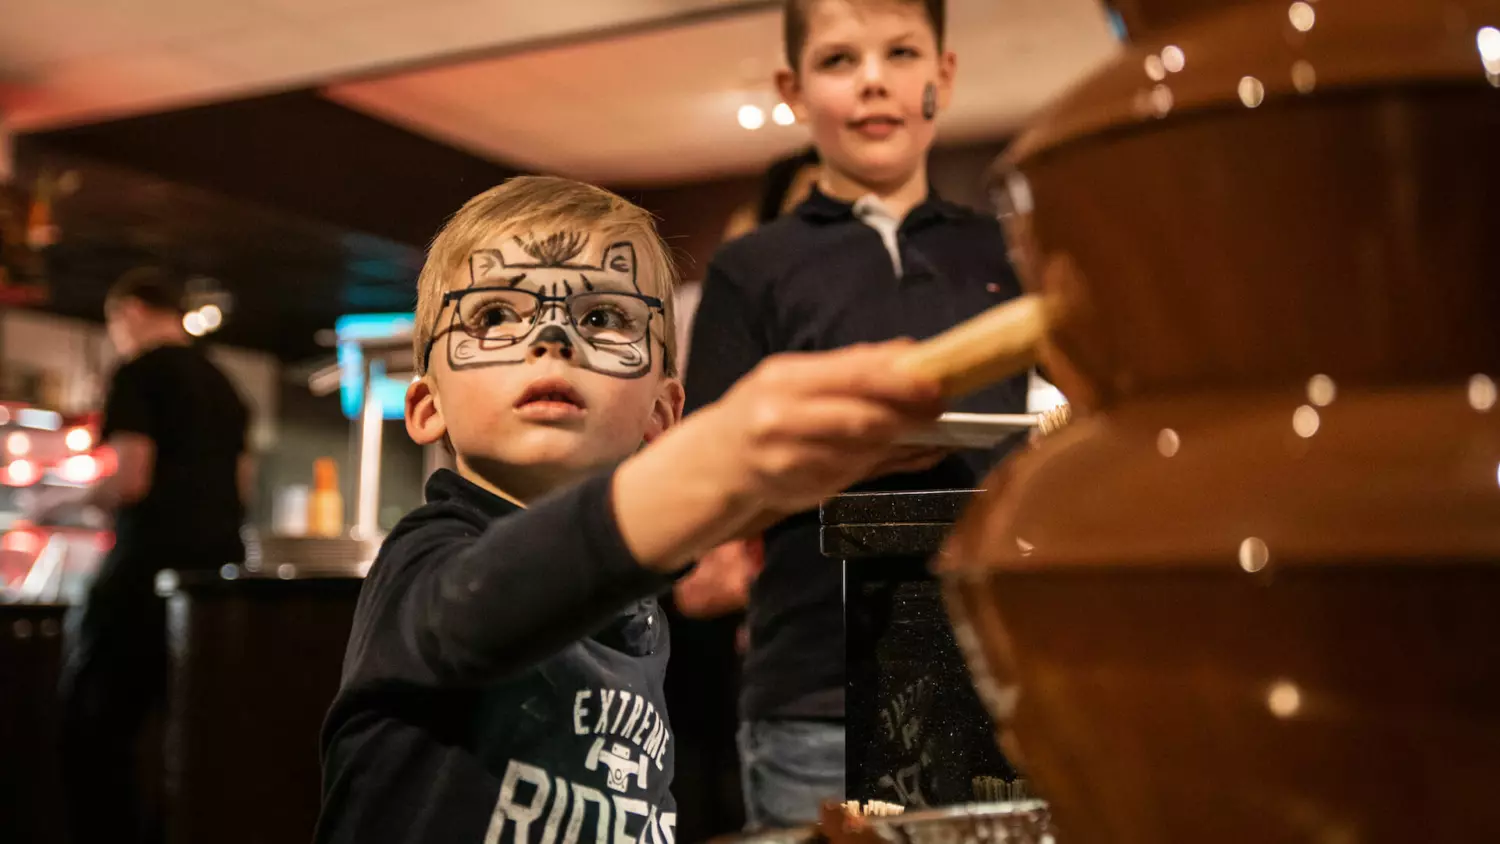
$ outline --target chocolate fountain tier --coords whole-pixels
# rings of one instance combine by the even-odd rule
[[[1500,804],[1483,796],[1500,789],[1500,624],[1491,608],[1500,603],[1500,431],[1492,413],[1474,409],[1494,400],[1483,384],[1421,393],[1340,391],[1319,380],[1310,389],[1327,405],[1315,407],[1304,392],[1208,395],[1160,401],[1133,401],[1081,420],[1001,469],[954,536],[941,562],[951,615],[980,693],[1007,735],[1002,747],[1052,805],[1063,843],[1500,841]]]
[[[1024,280],[1067,303],[1069,316],[1052,327],[1043,357],[1069,399],[1088,409],[1128,394],[1174,392],[1212,387],[1285,385],[1325,372],[1347,383],[1430,383],[1500,369],[1500,285],[1488,283],[1500,262],[1500,158],[1492,151],[1500,130],[1500,91],[1493,87],[1477,44],[1494,42],[1494,69],[1500,72],[1500,30],[1488,39],[1475,35],[1488,20],[1500,26],[1500,3],[1322,0],[1310,31],[1297,31],[1283,2],[1247,4],[1136,46],[1072,93],[1020,138],[997,170],[997,191],[1014,212],[1005,217]],[[1183,57],[1176,73],[1160,66],[1170,47]]]
[[[995,172],[1016,259],[1027,286],[1047,300],[1042,361],[1080,413],[1073,425],[999,468],[939,562],[959,642],[1012,758],[1052,806],[1063,844],[1500,841],[1500,658],[1500,419],[1494,378],[1500,377],[1500,0],[1354,0],[1210,2],[1120,0],[1135,41],[1117,60],[1078,87],[1017,141]]]

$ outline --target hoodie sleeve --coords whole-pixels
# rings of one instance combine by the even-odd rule
[[[625,544],[612,513],[610,472],[557,494],[528,509],[498,519],[482,530],[460,518],[438,518],[390,541],[372,571],[356,615],[345,679],[353,671],[367,681],[391,680],[443,686],[476,685],[497,680],[521,670],[601,628],[626,605],[669,587],[671,580],[641,567]]]

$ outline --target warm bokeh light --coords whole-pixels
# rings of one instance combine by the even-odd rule
[[[762,108],[749,104],[740,107],[738,114],[739,125],[748,130],[757,130],[765,124],[765,114]]]
[[[89,450],[93,444],[93,434],[86,428],[74,428],[68,432],[65,438],[65,443],[68,449],[73,452],[83,452]]]
[[[23,432],[18,431],[12,433],[5,438],[5,449],[8,454],[12,456],[24,456],[30,453],[31,449],[31,440],[29,435]]]
[[[184,330],[193,337],[202,337],[207,331],[202,315],[197,311],[193,311],[184,315],[182,322]]]
[[[77,484],[89,484],[98,478],[98,463],[92,455],[80,454],[69,457],[62,462],[57,469],[58,475],[66,481]]]
[[[5,484],[12,486],[28,486],[37,482],[40,477],[40,470],[34,462],[22,459],[13,461],[5,468]]]

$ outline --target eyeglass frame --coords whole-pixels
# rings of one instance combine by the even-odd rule
[[[439,310],[434,320],[433,331],[424,349],[422,363],[422,372],[426,372],[430,367],[431,352],[440,335],[438,331],[443,313],[450,303],[455,306],[455,314],[458,314],[459,303],[465,295],[482,292],[513,292],[532,296],[538,300],[538,307],[534,312],[527,332],[517,337],[511,345],[518,345],[535,330],[541,313],[546,310],[549,303],[561,303],[570,325],[576,330],[582,331],[565,303],[577,296],[591,296],[605,294],[636,299],[641,301],[658,314],[665,315],[664,301],[660,298],[638,293],[613,290],[583,291],[560,296],[549,295],[517,287],[493,286],[469,287],[448,291],[443,295]],[[627,345],[630,343],[599,341],[598,345]],[[466,329],[460,326],[460,330],[473,339],[480,340]]]

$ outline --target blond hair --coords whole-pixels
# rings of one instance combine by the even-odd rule
[[[417,283],[418,292],[413,341],[414,358],[420,374],[427,369],[426,354],[443,307],[443,296],[452,289],[455,276],[466,266],[470,254],[488,240],[503,234],[579,230],[594,243],[608,244],[627,239],[634,243],[639,255],[637,282],[642,291],[663,302],[663,373],[676,375],[677,348],[673,302],[678,271],[650,213],[606,189],[564,178],[540,176],[517,176],[470,199],[448,220],[432,241]]]

